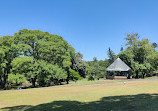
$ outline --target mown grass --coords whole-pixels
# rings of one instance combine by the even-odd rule
[[[76,81],[71,81],[70,84],[74,84],[75,83],[76,85],[76,82],[78,86],[79,84],[82,85],[83,84],[84,85],[91,84],[95,84],[103,82],[105,83],[105,80],[106,80],[106,83],[113,82],[118,82],[127,81],[125,80],[117,80],[111,81],[111,80],[104,79],[94,80],[95,81],[91,80],[93,81],[89,81],[86,79],[82,79],[84,80],[79,80],[75,82]]]
[[[126,81],[122,81],[104,80],[87,82],[85,79],[85,81],[71,82],[71,84],[67,85],[58,86],[45,88],[38,88],[22,90],[12,91],[6,91],[0,92],[0,110],[5,111],[52,111],[50,110],[57,111],[157,111],[158,107],[158,81],[156,80],[148,80],[144,79],[146,80]]]
[[[145,79],[157,79],[158,77],[158,76],[154,76],[150,77],[146,77]]]

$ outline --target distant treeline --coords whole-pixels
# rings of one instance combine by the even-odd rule
[[[88,62],[89,65],[92,72],[88,76],[90,80],[94,80],[96,78],[105,77],[102,75],[106,75],[106,69],[105,67],[109,66],[113,61],[119,57],[120,58],[132,69],[132,77],[135,78],[142,78],[152,76],[153,73],[156,73],[153,71],[157,71],[158,67],[158,51],[156,51],[157,45],[157,43],[150,43],[148,39],[140,39],[140,36],[137,34],[139,33],[130,33],[132,34],[127,34],[127,37],[124,39],[128,42],[125,44],[125,48],[123,47],[120,48],[120,53],[116,55],[115,54],[110,48],[109,48],[107,52],[109,59],[105,59],[104,61],[98,61],[96,57],[95,57],[93,61]],[[119,73],[118,71],[117,73]]]

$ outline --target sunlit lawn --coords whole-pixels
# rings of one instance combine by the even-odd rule
[[[7,91],[1,91],[0,94],[0,106],[1,110],[9,111],[13,111],[17,110],[22,111],[51,111],[49,110],[58,111],[157,111],[158,109],[158,80],[148,80],[143,80],[129,81],[103,80],[87,82],[86,80],[82,81],[78,81],[77,83],[73,82],[70,83],[72,84],[66,85],[56,86],[44,88],[39,88],[19,90]]]

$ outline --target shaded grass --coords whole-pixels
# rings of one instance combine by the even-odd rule
[[[20,110],[18,111],[128,111],[157,111],[158,107],[158,95],[156,94],[140,94],[136,95],[132,95],[118,96],[113,96],[100,98],[102,99],[98,101],[88,102],[87,103],[76,101],[55,101],[48,103],[38,105],[34,106],[28,105],[23,105],[11,107],[6,107],[1,109],[3,110],[14,111]]]
[[[52,111],[50,110],[57,111],[128,111],[157,111],[158,107],[158,94],[157,96],[158,88],[158,81],[150,81],[146,80],[136,81],[126,81],[126,83],[123,82],[125,81],[112,81],[102,80],[95,83],[84,85],[82,85],[82,81],[76,84],[77,86],[73,85],[76,83],[71,83],[70,85],[66,85],[55,87],[44,88],[30,89],[12,92],[0,93],[0,106],[2,111],[36,111]]]

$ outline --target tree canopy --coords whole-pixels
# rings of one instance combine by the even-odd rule
[[[152,72],[158,70],[158,52],[156,51],[157,43],[150,43],[149,39],[140,39],[139,33],[133,33],[127,34],[125,47],[121,46],[120,53],[116,55],[111,49],[110,46],[107,52],[108,59],[103,60],[99,60],[95,56],[92,61],[84,61],[83,56],[80,52],[76,52],[74,48],[66,41],[60,36],[51,34],[47,32],[43,32],[39,30],[33,30],[23,29],[16,33],[12,36],[6,36],[0,37],[0,88],[5,89],[9,86],[16,85],[20,85],[26,81],[32,84],[32,87],[41,86],[48,86],[52,84],[61,84],[61,82],[65,82],[69,83],[70,80],[75,81],[79,80],[86,77],[90,80],[100,79],[101,78],[105,78],[106,74],[106,68],[119,56],[128,66],[132,68],[133,74],[132,76],[136,78],[143,78],[146,76],[151,76]]]
[[[134,75],[132,75],[136,78],[145,78],[143,77],[148,76],[155,70],[157,70],[157,57],[158,55],[156,51],[155,53],[155,47],[151,42],[150,44],[149,39],[141,39],[140,41],[140,35],[139,37],[138,33],[130,33],[132,34],[127,34],[127,37],[125,38],[127,41],[127,43],[125,44],[127,47],[125,51],[119,53],[118,55],[126,64],[130,66],[133,70]]]
[[[85,75],[81,75],[85,72],[86,68],[84,64],[84,61],[80,60],[80,57],[82,58],[81,53],[79,57],[75,55],[79,55],[80,54],[76,53],[74,48],[64,40],[61,36],[50,34],[48,32],[44,32],[37,30],[32,30],[24,29],[14,34],[14,36],[4,36],[0,38],[0,86],[5,89],[9,83],[16,83],[13,81],[17,81],[19,77],[25,78],[22,80],[27,80],[32,83],[33,88],[34,87],[36,86],[36,81],[39,86],[43,86],[52,82],[55,80],[61,82],[59,81],[68,80],[66,81],[73,80],[78,80],[81,76],[85,77]],[[21,82],[16,82],[17,84]],[[78,68],[74,68],[74,66],[76,67]]]

